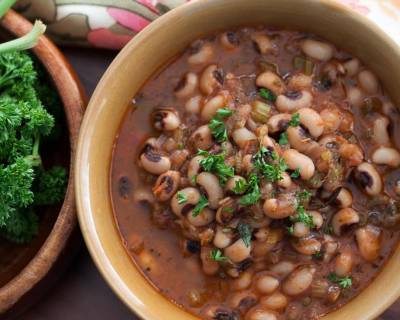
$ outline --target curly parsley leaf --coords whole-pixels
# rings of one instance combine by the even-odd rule
[[[234,177],[234,168],[226,165],[225,162],[225,153],[216,154],[212,154],[208,152],[203,150],[199,150],[197,154],[206,157],[198,162],[205,171],[214,173],[219,179],[220,184],[224,186],[229,178]]]
[[[277,160],[277,156],[275,152],[271,151],[264,147],[261,147],[259,151],[253,156],[254,162],[254,166],[268,181],[275,182],[283,179],[282,175],[283,171],[284,173],[288,168],[283,158]]]
[[[281,133],[279,140],[279,144],[281,145],[285,145],[289,144],[288,137],[288,136],[287,132],[282,132],[284,133]]]
[[[258,202],[261,197],[261,192],[259,187],[259,183],[260,183],[259,179],[255,173],[251,173],[248,178],[247,185],[248,186],[246,191],[247,193],[239,199],[238,203],[241,205],[248,206],[252,205]]]
[[[193,210],[192,216],[195,217],[199,215],[203,209],[209,205],[208,199],[203,195],[202,195]]]
[[[271,102],[275,102],[276,100],[276,95],[270,90],[266,88],[261,88],[259,91],[259,95],[266,100]]]
[[[219,262],[223,262],[228,260],[228,258],[227,257],[223,255],[222,251],[219,249],[213,249],[210,253],[210,258],[215,261]]]
[[[289,122],[289,126],[296,127],[300,125],[300,115],[298,113],[294,113],[293,115],[292,113],[292,117],[290,121]]]
[[[299,178],[300,174],[300,170],[301,169],[297,168],[290,174],[291,178]]]
[[[178,204],[185,204],[188,200],[187,196],[184,192],[180,191],[178,193],[177,191],[177,196]]]
[[[338,285],[344,289],[348,288],[352,286],[352,281],[351,277],[340,277],[335,274],[337,273],[332,272],[328,274],[328,279],[330,282],[338,284]]]
[[[243,179],[239,179],[235,181],[235,185],[233,189],[233,192],[236,194],[241,194],[245,193],[248,188],[248,186],[247,182]]]
[[[227,132],[225,125],[224,119],[231,116],[232,115],[232,111],[226,108],[222,108],[217,110],[216,114],[211,120],[209,124],[209,127],[213,136],[218,143],[223,143],[221,142],[227,141],[228,137]]]

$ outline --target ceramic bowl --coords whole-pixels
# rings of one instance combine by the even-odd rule
[[[154,22],[137,36],[123,49],[102,78],[91,100],[83,122],[79,140],[76,167],[76,184],[78,215],[82,232],[94,261],[106,280],[120,298],[141,317],[148,320],[160,320],[164,319],[185,320],[196,318],[167,300],[143,277],[132,262],[122,243],[115,223],[111,206],[109,187],[110,173],[110,164],[114,141],[122,120],[132,98],[148,78],[162,66],[182,51],[184,47],[197,38],[218,31],[237,27],[262,24],[314,33],[323,37],[361,59],[378,75],[393,101],[400,103],[400,91],[397,86],[400,81],[400,50],[381,30],[362,16],[331,1],[301,0],[204,0],[193,2],[173,10]],[[397,269],[400,264],[400,248],[398,248],[380,274],[367,288],[348,304],[323,319],[334,320],[373,319],[391,305],[400,294],[400,274]]]
[[[66,123],[68,130],[64,141],[54,150],[50,151],[51,157],[55,156],[69,167],[69,180],[66,195],[62,206],[49,207],[41,213],[42,218],[39,235],[27,245],[14,245],[2,242],[0,247],[1,253],[0,304],[0,314],[4,314],[8,310],[15,305],[20,310],[37,297],[39,292],[34,290],[39,286],[53,268],[64,249],[77,223],[74,190],[74,169],[72,165],[80,126],[87,100],[81,85],[74,71],[61,53],[51,41],[42,36],[33,51],[35,55],[43,65],[58,92],[63,104]],[[0,22],[1,31],[17,37],[27,33],[32,28],[32,24],[20,15],[10,10]],[[21,299],[25,302],[20,305]],[[40,292],[44,292],[42,287]]]

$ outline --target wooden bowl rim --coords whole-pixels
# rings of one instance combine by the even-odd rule
[[[45,36],[41,36],[38,44],[33,50],[53,80],[64,106],[64,112],[68,125],[70,149],[70,167],[68,184],[65,198],[53,228],[42,246],[30,262],[12,279],[4,286],[0,288],[0,314],[8,310],[45,277],[57,260],[66,245],[69,238],[77,223],[74,188],[74,168],[73,163],[79,130],[85,107],[87,103],[87,97],[77,75],[58,48]],[[20,36],[30,31],[33,26],[30,22],[11,9],[0,22],[0,26],[16,36]]]

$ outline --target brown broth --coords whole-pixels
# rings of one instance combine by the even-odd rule
[[[145,172],[137,163],[145,140],[159,134],[151,126],[151,113],[158,107],[175,107],[184,123],[191,125],[197,121],[189,116],[184,116],[184,100],[177,99],[174,94],[174,89],[180,80],[188,70],[200,73],[204,66],[194,67],[188,64],[187,59],[190,53],[187,51],[151,78],[136,95],[126,114],[115,142],[111,172],[111,195],[115,217],[122,238],[132,259],[139,267],[147,279],[170,300],[194,314],[206,319],[204,312],[207,306],[217,304],[226,307],[233,293],[230,287],[231,279],[204,275],[197,254],[186,257],[181,252],[182,233],[173,223],[173,218],[170,212],[164,217],[169,223],[155,223],[150,208],[133,201],[134,191],[144,188],[150,191],[157,178]],[[250,103],[258,97],[254,81],[259,71],[256,63],[262,59],[279,66],[279,74],[285,79],[293,70],[293,57],[302,54],[296,44],[305,34],[288,31],[267,31],[280,54],[262,56],[255,50],[254,45],[249,36],[255,30],[243,28],[240,32],[242,42],[237,49],[228,51],[222,47],[217,36],[207,39],[215,48],[214,62],[227,73],[233,73],[240,81],[245,94],[241,98],[241,103]],[[308,293],[290,299],[289,306],[280,316],[288,320],[291,308],[300,308],[302,312],[301,319],[314,319],[343,305],[365,288],[376,276],[393,251],[398,241],[399,235],[396,228],[382,228],[382,247],[379,258],[371,264],[360,258],[353,234],[355,228],[351,228],[336,239],[342,248],[349,248],[355,255],[354,267],[351,275],[353,283],[352,287],[343,291],[338,300],[331,304],[324,303],[322,299],[310,299]],[[328,100],[353,113],[355,120],[354,134],[368,158],[372,151],[373,145],[370,140],[371,120],[373,116],[363,114],[362,108],[350,107],[343,95],[335,97],[330,90],[324,91],[315,90],[313,108],[319,112],[325,107]],[[372,202],[377,200],[367,196],[351,181],[345,185],[353,194],[353,208],[359,212],[361,221],[367,221]],[[295,252],[288,242],[284,240],[272,250],[279,253],[280,260],[285,260],[308,263],[309,258]],[[383,166],[378,166],[378,171],[386,178],[386,193],[398,200],[399,196],[393,192],[393,185],[400,177],[400,169],[388,169]],[[317,266],[317,277],[323,278],[333,270],[333,262],[327,264],[320,260],[313,258],[311,262]],[[400,136],[400,117],[398,112],[393,110],[390,115],[392,138]],[[200,306],[194,306],[188,296],[193,290],[200,293],[205,302]],[[143,240],[144,250],[138,254],[131,247],[132,240],[138,237]],[[224,88],[238,95],[239,89],[226,82]],[[351,56],[337,49],[335,57],[342,60]],[[148,261],[143,252],[155,262],[149,267]],[[400,149],[400,140],[395,138],[394,146]],[[389,101],[386,96],[378,94],[382,102]],[[357,81],[353,78],[344,80],[351,83]],[[314,72],[319,73],[320,63]]]

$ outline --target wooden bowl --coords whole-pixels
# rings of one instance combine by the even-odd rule
[[[114,142],[122,121],[133,97],[147,79],[178,54],[194,39],[217,31],[241,26],[262,24],[314,33],[320,35],[364,61],[378,75],[387,91],[395,103],[400,104],[400,91],[398,87],[400,80],[400,50],[392,40],[364,17],[332,1],[324,0],[228,0],[203,0],[192,2],[169,12],[141,32],[123,49],[102,78],[91,100],[82,125],[78,146],[76,169],[76,182],[78,214],[80,225],[89,250],[98,268],[117,295],[134,311],[143,318],[149,320],[171,319],[178,320],[197,319],[193,315],[189,314],[163,297],[141,274],[135,266],[123,245],[114,220],[110,197],[110,163]],[[400,295],[400,248],[398,247],[382,271],[370,285],[348,304],[323,318],[329,320],[367,320],[375,318],[394,302]]]
[[[64,106],[65,119],[68,129],[68,135],[53,152],[58,158],[63,157],[64,164],[69,166],[69,180],[66,195],[62,206],[54,206],[41,212],[42,219],[39,234],[31,243],[24,245],[2,244],[0,248],[1,252],[0,307],[1,315],[13,306],[35,288],[48,273],[56,262],[66,245],[76,225],[76,214],[74,190],[74,169],[72,165],[80,126],[87,99],[82,87],[74,71],[61,53],[51,41],[42,35],[38,45],[32,50],[46,70],[58,92]],[[14,36],[20,36],[30,31],[32,24],[14,11],[10,11],[0,22],[1,29]]]

